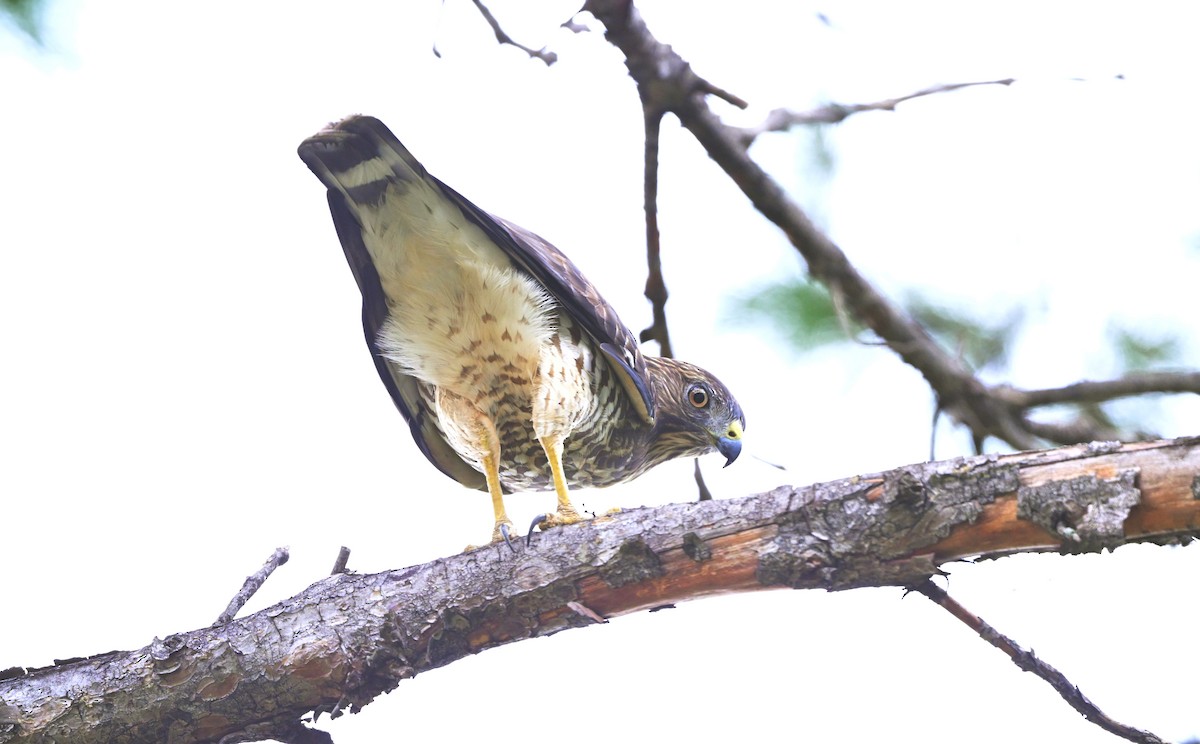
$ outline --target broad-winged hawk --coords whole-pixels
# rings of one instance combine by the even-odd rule
[[[730,464],[739,454],[745,420],[739,405],[723,384],[701,368],[674,359],[643,356],[634,337],[595,288],[559,250],[535,234],[480,209],[428,173],[388,129],[375,118],[355,115],[322,130],[299,145],[299,155],[328,189],[328,203],[343,250],[362,294],[365,338],[378,372],[423,454],[445,474],[467,486],[489,490],[494,509],[493,541],[507,539],[511,526],[503,505],[503,492],[555,489],[558,509],[542,518],[542,528],[581,520],[569,498],[568,486],[600,487],[626,481],[671,458],[720,451]]]

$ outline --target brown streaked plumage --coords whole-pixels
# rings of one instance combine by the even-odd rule
[[[643,356],[633,336],[596,289],[559,250],[535,234],[485,212],[430,175],[385,126],[374,118],[353,115],[305,140],[298,149],[301,158],[328,189],[328,203],[340,242],[363,297],[363,331],[378,373],[426,457],[445,474],[467,486],[491,492],[495,519],[494,541],[507,537],[510,525],[503,508],[503,492],[556,489],[559,506],[542,527],[580,520],[568,496],[568,486],[605,486],[626,481],[667,460],[719,450],[731,463],[740,451],[744,417],[735,399],[715,377],[693,365],[671,359]]]

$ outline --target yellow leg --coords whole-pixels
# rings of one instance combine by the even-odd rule
[[[505,511],[499,473],[500,445],[494,423],[468,399],[443,388],[437,388],[436,401],[444,423],[453,427],[459,437],[467,441],[480,455],[489,494],[492,500],[495,521],[492,536],[492,543],[507,539],[504,534],[506,530],[512,535],[512,524]]]
[[[546,515],[545,519],[540,522],[540,526],[544,528],[574,523],[582,521],[583,517],[578,513],[571,502],[561,461],[563,447],[562,438],[554,436],[538,438],[547,456],[553,482],[557,497],[557,509],[555,513]]]
[[[507,528],[511,534],[512,523],[507,516],[503,501],[503,495],[500,484],[497,458],[492,455],[485,455],[482,460],[489,493],[492,499],[495,522],[492,537],[492,542],[497,542],[505,539],[502,529]]]

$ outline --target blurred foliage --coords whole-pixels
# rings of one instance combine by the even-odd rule
[[[46,5],[45,0],[0,0],[0,17],[16,28],[34,42],[40,45],[42,41],[42,26],[41,22]]]
[[[732,321],[748,325],[761,324],[773,327],[794,349],[805,351],[834,342],[848,339],[839,320],[831,297],[824,287],[807,279],[791,279],[779,283],[767,285],[735,301]]]
[[[808,214],[815,224],[824,227],[828,225],[829,199],[838,163],[835,143],[831,136],[831,127],[824,125],[812,125],[796,129],[797,143],[796,158],[797,178],[793,189],[799,201],[803,203]]]
[[[1178,337],[1168,334],[1151,337],[1119,326],[1114,323],[1109,326],[1108,333],[1120,361],[1125,371],[1138,370],[1177,361],[1180,353],[1181,343]]]
[[[991,366],[1002,366],[1007,362],[1013,339],[1023,320],[1023,312],[1019,309],[1012,311],[1003,319],[991,324],[969,317],[961,311],[937,305],[918,295],[911,295],[905,303],[907,310],[951,353],[964,359],[976,370]]]
[[[832,298],[824,287],[809,279],[786,281],[765,286],[751,294],[735,301],[733,320],[743,324],[763,324],[769,326],[798,351],[808,351],[834,342],[851,340],[844,325],[849,327],[849,333],[856,334],[861,328],[850,319],[840,320]],[[998,322],[990,324],[969,317],[963,312],[935,304],[919,296],[911,296],[906,303],[906,309],[951,353],[962,357],[975,369],[1006,364],[1013,339],[1023,320],[1023,312],[1017,309]]]
[[[4,19],[10,25],[14,26],[32,41],[42,44],[42,14],[46,9],[46,0],[0,0],[0,18]]]
[[[829,128],[824,125],[813,125],[803,129],[809,138],[808,147],[804,149],[808,159],[807,167],[804,169],[806,173],[825,180],[831,180],[835,172],[837,163],[835,151],[827,133]]]

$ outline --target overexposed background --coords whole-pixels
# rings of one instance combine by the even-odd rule
[[[144,645],[157,637],[210,624],[245,578],[280,544],[293,554],[246,610],[261,609],[326,575],[340,544],[352,548],[351,569],[375,572],[424,562],[487,538],[492,524],[486,497],[447,480],[422,458],[377,377],[361,339],[359,297],[337,242],[320,186],[295,155],[296,144],[328,122],[357,111],[381,117],[434,174],[486,209],[533,229],[565,249],[636,331],[648,324],[641,203],[642,125],[636,93],[617,52],[600,36],[557,29],[578,2],[488,3],[514,37],[560,54],[553,68],[500,45],[467,0],[376,3],[110,3],[52,0],[43,51],[12,33],[1,34],[0,251],[0,498],[5,514],[0,560],[8,577],[0,621],[0,668]],[[811,133],[765,135],[752,151],[825,226],[863,272],[898,299],[915,290],[988,320],[1022,308],[1027,320],[1003,379],[1034,388],[1118,373],[1107,333],[1112,324],[1181,338],[1180,361],[1200,366],[1200,139],[1198,9],[1185,4],[641,2],[637,4],[653,30],[707,78],[753,103],[748,113],[717,105],[728,120],[753,125],[772,108],[877,100],[939,83],[1015,76],[1020,82],[915,100],[893,113],[865,113],[824,134],[837,161],[831,177],[814,176]],[[891,589],[724,597],[504,647],[416,677],[359,714],[320,722],[340,743],[523,736],[577,741],[754,739],[935,742],[1113,741],[931,603]],[[664,126],[660,201],[671,331],[678,355],[712,370],[734,390],[748,416],[746,452],[787,465],[783,474],[745,456],[725,471],[713,457],[704,470],[718,498],[885,469],[927,457],[932,396],[919,375],[882,348],[842,345],[803,355],[785,348],[770,328],[732,324],[738,298],[803,269],[796,254],[671,119]],[[1112,717],[1176,740],[1198,736],[1195,625],[1200,550],[1131,546],[1105,557],[1022,556],[950,569],[949,589],[967,605],[1060,668]],[[694,499],[690,461],[681,461],[625,486],[576,496],[588,510]],[[1200,400],[1178,397],[1140,405],[1163,436],[1199,433]],[[553,503],[547,494],[511,497],[510,514],[521,525]],[[939,458],[968,452],[967,436],[946,424],[938,437]]]

